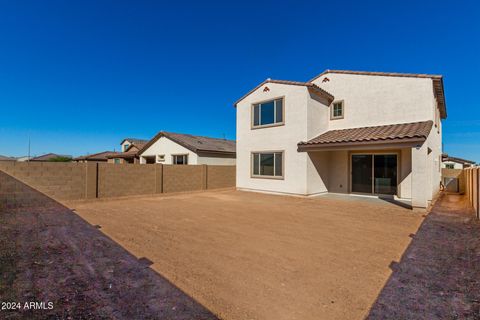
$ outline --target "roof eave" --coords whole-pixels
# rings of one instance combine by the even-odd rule
[[[325,143],[309,144],[301,143],[297,144],[297,152],[322,151],[338,150],[345,149],[349,149],[361,147],[367,147],[365,148],[382,146],[385,147],[392,146],[396,147],[415,146],[426,141],[426,137],[416,137],[414,138],[405,138],[388,140],[382,139],[383,140],[365,141],[353,141],[347,142],[329,143]]]

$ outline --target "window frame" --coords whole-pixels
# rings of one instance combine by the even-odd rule
[[[250,155],[250,176],[251,178],[262,179],[267,179],[284,180],[285,174],[285,151],[283,150],[269,150],[267,151],[252,151]],[[281,171],[282,175],[281,176],[269,175],[254,174],[254,155],[257,154],[274,154],[276,153],[280,153],[282,158],[282,166]],[[273,171],[275,175],[275,155],[274,157],[274,167]],[[260,170],[260,164],[259,166],[259,172]]]
[[[333,101],[330,107],[330,120],[335,120],[344,119],[345,115],[345,105],[344,100],[335,100],[337,101]],[[339,104],[337,103],[341,103],[342,109],[342,115],[340,116],[334,116],[334,108],[335,104]]]
[[[285,124],[285,96],[279,96],[277,97],[271,98],[264,100],[255,102],[251,104],[251,129],[258,129],[272,127],[281,126]],[[270,124],[260,125],[262,124],[256,125],[254,125],[254,115],[255,105],[259,105],[268,103],[268,102],[275,101],[277,100],[282,100],[282,121],[280,122],[275,122]],[[276,118],[276,103],[274,102],[274,121]],[[259,112],[261,115],[261,108],[260,106],[260,112]],[[262,122],[260,121],[261,117],[260,116],[259,122]]]
[[[174,154],[170,155],[172,156],[172,164],[175,165],[188,165],[188,159],[189,154],[188,153],[186,154]],[[185,162],[185,163],[180,164],[174,163],[177,161],[174,161],[175,157],[181,157],[179,156],[183,156],[186,161]]]

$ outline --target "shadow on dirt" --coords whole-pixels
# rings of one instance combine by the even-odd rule
[[[475,220],[463,196],[454,194],[444,194],[437,202],[420,227],[416,235],[412,235],[412,241],[399,263],[392,262],[391,267],[393,272],[371,309],[367,319],[480,319],[480,223]]]
[[[81,319],[218,319],[215,315],[178,288],[168,280],[149,268],[152,262],[144,258],[138,259],[99,230],[98,226],[92,226],[68,208],[49,197],[0,171],[0,213],[4,234],[15,239],[5,239],[16,244],[8,249],[14,261],[8,260],[8,268],[0,269],[8,274],[2,274],[3,279],[12,279],[0,299],[9,298],[22,303],[19,311],[2,311],[7,319],[25,318],[32,319],[68,318]],[[36,306],[36,310],[24,308],[24,302],[45,302]],[[53,309],[48,309],[48,302],[53,302]]]

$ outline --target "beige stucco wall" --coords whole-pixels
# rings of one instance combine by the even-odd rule
[[[315,80],[314,83],[323,88],[335,96],[335,100],[344,100],[344,119],[329,120],[329,130],[360,127],[423,121],[434,119],[434,111],[433,107],[434,101],[433,86],[431,78],[394,77],[363,75],[341,74],[329,73]],[[330,81],[322,82],[326,76]]]
[[[237,188],[305,195],[311,192],[321,192],[323,183],[316,177],[307,184],[308,171],[312,171],[312,163],[308,164],[308,154],[297,150],[297,142],[308,140],[307,112],[309,105],[311,108],[310,112],[324,113],[327,107],[323,105],[324,111],[319,101],[313,101],[306,87],[270,83],[265,84],[271,90],[264,92],[264,85],[248,96],[237,105]],[[284,117],[285,123],[280,126],[256,129],[251,129],[251,104],[273,99],[284,96],[285,112]],[[284,151],[284,179],[255,178],[251,178],[251,153],[257,151]]]
[[[198,159],[197,154],[188,149],[165,137],[161,137],[140,155],[140,163],[146,163],[145,159],[142,157],[149,156],[165,155],[165,162],[157,162],[164,164],[172,164],[172,155],[188,154],[188,163],[193,165],[198,164]]]
[[[453,169],[463,169],[463,167],[464,167],[462,163],[455,162],[451,161],[445,161],[443,163],[442,161],[441,167],[445,169],[447,164],[451,164],[455,166],[454,167]]]

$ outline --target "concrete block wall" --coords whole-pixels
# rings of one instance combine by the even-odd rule
[[[39,191],[57,199],[67,200],[80,199],[85,198],[85,183],[86,179],[85,170],[85,165],[80,163],[65,163],[43,162],[0,162],[0,170]]]
[[[187,191],[206,190],[206,185],[205,181],[206,179],[206,165],[188,165],[184,166],[174,165],[163,165],[163,193],[180,192]]]
[[[156,172],[157,170],[161,171],[161,165],[149,165],[131,164],[127,165],[120,164],[98,163],[98,190],[97,197],[99,198],[149,194],[153,194],[157,193],[156,184],[157,176]]]
[[[227,188],[234,186],[234,182],[236,178],[236,170],[235,166],[231,166],[209,165],[207,168],[207,189]],[[232,184],[233,181],[233,186]]]
[[[7,162],[0,162],[0,193],[3,189],[3,198],[11,197],[15,194],[15,188],[19,188],[23,184],[56,200],[73,200],[102,198],[163,193],[180,192],[235,187],[235,166],[186,165],[186,166],[154,164],[119,164],[97,163],[61,163]],[[12,182],[11,178],[17,182]]]

